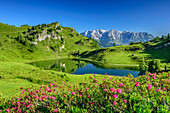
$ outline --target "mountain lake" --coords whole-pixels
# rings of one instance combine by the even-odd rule
[[[138,77],[139,71],[138,67],[134,66],[130,66],[110,65],[104,65],[95,63],[88,61],[81,60],[75,59],[57,59],[55,60],[44,61],[38,62],[34,62],[30,63],[30,64],[41,68],[45,70],[54,70],[67,73],[74,74],[82,75],[83,74],[98,74],[107,75],[124,76],[128,76],[129,73],[133,75],[134,77]]]

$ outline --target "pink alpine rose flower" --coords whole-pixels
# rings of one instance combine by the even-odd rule
[[[117,90],[118,93],[122,93],[121,89],[119,87]]]
[[[75,92],[72,92],[72,95],[75,95]]]
[[[86,88],[86,90],[87,92],[89,88]]]
[[[160,92],[161,90],[162,89],[157,89],[156,92]]]
[[[149,81],[149,77],[145,77],[148,79]]]
[[[123,86],[125,85],[122,83],[120,83],[120,87]]]
[[[150,83],[148,86],[148,89],[152,89],[152,85]]]
[[[110,88],[110,91],[115,92],[117,91],[113,88]]]
[[[54,112],[58,112],[58,109],[55,109]]]
[[[113,104],[114,105],[116,105],[118,103],[114,101]]]
[[[113,98],[117,98],[119,97],[115,94],[114,93]]]
[[[124,103],[127,103],[127,100],[123,100]]]
[[[10,112],[10,109],[6,109],[7,112]]]
[[[135,85],[136,83],[136,87],[140,85],[140,82],[136,82]]]
[[[156,77],[154,76],[151,78],[156,79]]]

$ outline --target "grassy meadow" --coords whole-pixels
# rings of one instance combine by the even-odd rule
[[[100,66],[108,66],[108,68],[119,66],[133,66],[138,67],[144,56],[147,63],[153,59],[161,59],[161,68],[164,69],[165,64],[169,70],[170,68],[170,64],[169,62],[170,56],[168,52],[170,48],[169,46],[161,48],[155,51],[154,46],[160,46],[166,43],[169,39],[162,40],[156,43],[151,41],[150,45],[153,49],[149,49],[143,44],[126,45],[103,48],[99,48],[95,41],[79,34],[72,28],[60,26],[62,30],[54,32],[62,39],[46,39],[42,41],[37,41],[37,45],[35,45],[35,51],[31,51],[30,48],[34,46],[29,41],[29,46],[24,45],[18,38],[22,34],[22,39],[26,40],[25,35],[28,39],[33,37],[31,33],[36,32],[43,29],[48,30],[55,29],[55,23],[47,25],[43,28],[40,26],[36,26],[33,30],[33,27],[29,26],[16,27],[0,23],[0,112],[34,112],[38,113],[45,112],[109,112],[113,111],[118,112],[152,112],[156,111],[161,112],[168,112],[170,108],[170,101],[168,97],[170,96],[170,74],[165,72],[161,73],[151,73],[147,72],[145,75],[135,78],[131,75],[128,77],[123,77],[104,75],[92,74],[76,75],[52,70],[48,70],[29,64],[31,63],[40,61],[50,63],[50,60],[61,59],[66,58],[83,60],[81,61],[86,65],[83,61],[91,62]],[[68,68],[68,72],[71,72],[72,65],[76,63],[65,60],[65,64],[69,64]],[[63,43],[64,47],[60,52],[59,48]],[[30,30],[32,32],[26,32]]]

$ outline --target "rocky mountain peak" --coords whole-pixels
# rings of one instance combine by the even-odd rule
[[[101,43],[99,43],[101,47],[105,47],[112,46],[114,41],[117,45],[125,44],[129,44],[132,40],[133,42],[142,41],[144,42],[152,39],[155,37],[153,35],[146,32],[138,32],[136,33],[132,31],[125,31],[121,32],[123,31],[113,30],[115,29],[107,30],[100,29],[96,30],[92,30],[83,32],[81,34],[87,37],[91,37],[99,42]],[[108,46],[105,46],[105,43],[108,43]]]

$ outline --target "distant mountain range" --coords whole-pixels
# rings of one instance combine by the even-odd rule
[[[130,31],[124,31],[122,32],[117,30],[111,29],[113,30],[107,30],[97,29],[99,30],[94,30],[86,31],[79,34],[81,34],[87,37],[91,37],[97,41],[101,47],[108,47],[113,46],[114,41],[117,44],[115,45],[130,44],[131,41],[136,42],[141,41],[145,42],[150,40],[154,38],[154,36],[153,35],[146,32],[137,32],[137,33]]]

